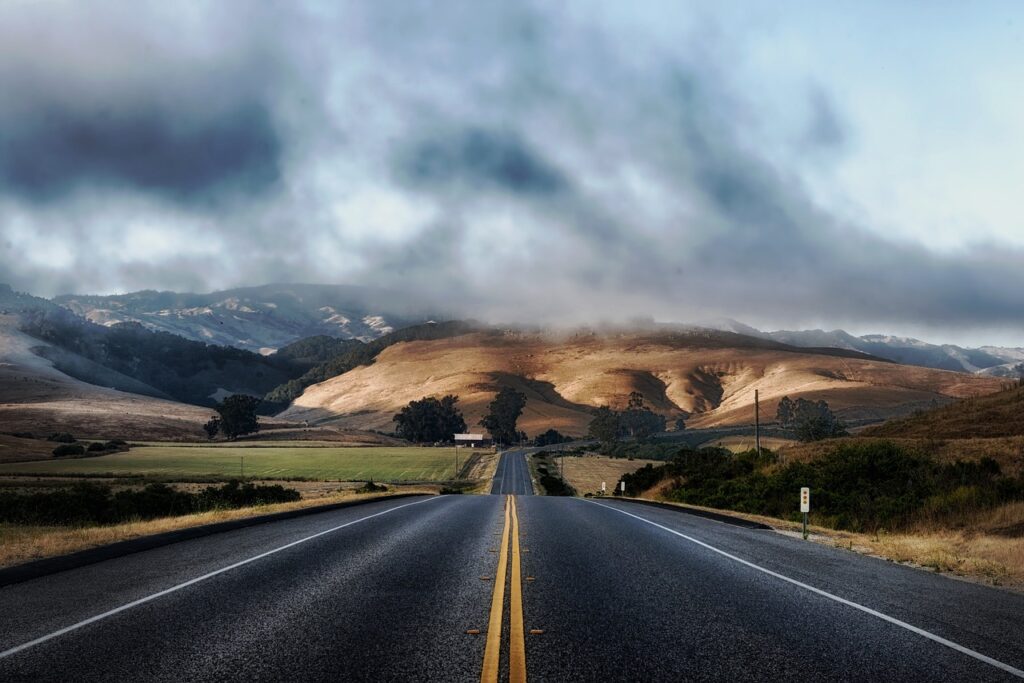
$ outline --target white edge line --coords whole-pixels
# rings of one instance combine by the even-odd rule
[[[1024,671],[920,628],[883,613],[765,568],[726,552],[699,540],[650,520],[619,509],[615,507],[589,500],[585,501],[636,519],[673,534],[736,562],[829,599],[853,608],[909,631],[1004,671],[1019,678],[1024,678]]]
[[[440,497],[432,497],[427,499],[404,504],[336,526],[240,561],[112,609],[1,652],[0,659],[3,659],[91,624],[143,604],[242,566],[344,528],[406,507],[440,499]]]

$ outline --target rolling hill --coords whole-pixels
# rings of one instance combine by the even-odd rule
[[[998,391],[1001,382],[991,378],[897,364],[853,351],[830,349],[800,349],[770,340],[732,333],[703,330],[680,330],[664,332],[581,332],[561,335],[507,331],[478,332],[445,339],[403,342],[385,348],[370,365],[363,365],[306,389],[280,417],[355,428],[391,430],[391,417],[409,401],[432,395],[457,394],[470,426],[476,426],[499,387],[510,386],[527,394],[528,402],[519,426],[532,435],[551,427],[572,435],[585,433],[591,408],[601,405],[622,406],[631,390],[642,392],[651,408],[669,418],[686,417],[688,426],[703,427],[751,423],[754,389],[761,392],[762,416],[774,416],[777,402],[784,395],[824,399],[844,418],[852,420],[880,420],[955,398]]]
[[[701,323],[701,326],[711,329],[731,331],[766,339],[770,339],[798,347],[826,347],[858,351],[904,364],[1000,377],[1015,378],[1024,376],[1024,348],[988,346],[970,348],[949,344],[933,344],[912,338],[879,334],[855,336],[842,330],[783,330],[764,332],[743,323],[725,317]]]
[[[136,381],[29,336],[16,329],[16,319],[9,315],[0,315],[0,431],[32,433],[42,435],[60,431],[73,433],[76,437],[170,439],[201,438],[201,425],[209,418],[210,410],[152,396],[160,392]],[[75,363],[87,368],[97,382],[107,381],[107,386],[100,386],[75,379],[57,369],[54,363],[39,352],[61,357],[65,363]],[[131,393],[112,386],[144,393]]]
[[[973,397],[903,417],[865,430],[864,436],[933,439],[982,439],[1024,436],[1024,385],[1017,383],[1001,391],[987,396]]]

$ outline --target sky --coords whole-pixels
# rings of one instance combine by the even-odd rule
[[[728,316],[765,329],[818,327],[913,335],[935,341],[1024,345],[1024,215],[1017,209],[1024,178],[1024,5],[993,2],[421,2],[72,2],[0,2],[0,230],[0,281],[41,296],[160,289],[202,291],[275,282],[360,283],[431,295],[484,319],[552,323],[610,322],[641,318],[682,322]]]

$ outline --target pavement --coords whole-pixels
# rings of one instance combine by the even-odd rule
[[[5,681],[284,681],[522,681],[998,681],[1024,678],[1024,596],[950,578],[763,530],[745,528],[672,510],[610,500],[533,496],[524,452],[503,453],[489,496],[456,495],[388,500],[229,531],[111,559],[0,588],[0,680]]]

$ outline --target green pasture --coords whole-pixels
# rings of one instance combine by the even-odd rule
[[[0,464],[0,474],[28,474],[44,476],[152,476],[171,479],[177,477],[238,477],[244,470],[244,477],[261,479],[298,478],[314,480],[358,481],[372,479],[376,481],[444,481],[454,476],[454,454],[452,448],[384,447],[274,447],[162,445],[135,447],[126,452],[94,457]]]

